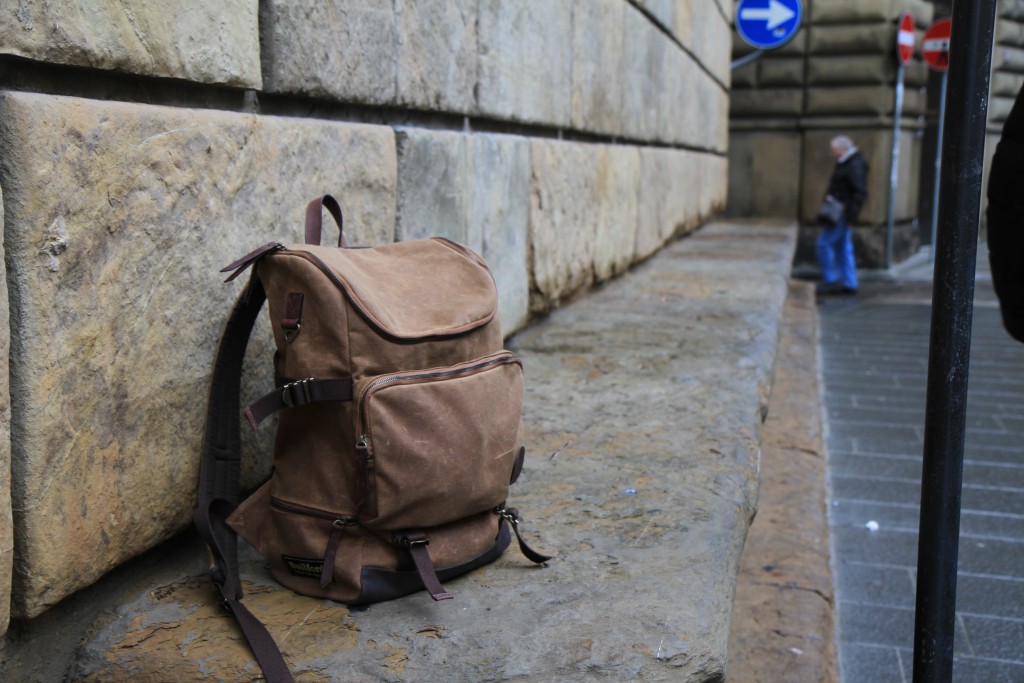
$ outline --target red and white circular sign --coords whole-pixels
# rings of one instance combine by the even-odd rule
[[[909,63],[913,56],[915,41],[915,26],[913,16],[909,13],[903,12],[900,17],[898,24],[897,41],[897,54],[900,64],[905,65]]]
[[[951,25],[951,20],[947,18],[936,21],[925,33],[922,42],[922,55],[928,66],[934,70],[945,72],[948,68],[948,59],[950,43]]]

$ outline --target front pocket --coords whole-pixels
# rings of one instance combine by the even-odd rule
[[[362,436],[357,448],[365,475],[362,484],[367,495],[361,524],[382,531],[438,526],[494,507],[506,499],[520,437],[523,384],[521,363],[513,353],[504,351],[477,360],[448,367],[389,375],[364,381],[357,392]]]
[[[293,576],[318,580],[321,588],[325,588],[333,582],[336,557],[344,535],[352,527],[359,523],[356,518],[277,498],[272,496],[269,503],[273,511],[280,514],[276,518],[280,556],[273,561],[279,561],[281,568]]]

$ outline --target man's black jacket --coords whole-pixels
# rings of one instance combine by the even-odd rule
[[[859,151],[855,151],[853,154],[835,166],[826,192],[845,205],[845,213],[848,224],[855,223],[867,197],[867,163]]]
[[[988,188],[987,228],[990,263],[994,288],[999,299],[1004,326],[1013,337],[1024,342],[1024,89],[1018,95],[1010,114],[1004,125],[1002,136],[996,148],[989,177]]]

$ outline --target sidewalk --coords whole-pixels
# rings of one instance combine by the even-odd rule
[[[898,269],[892,282],[865,280],[856,298],[819,302],[819,347],[826,425],[830,511],[841,680],[845,683],[903,683],[911,680],[922,449],[931,306],[931,267],[925,253]],[[958,582],[954,677],[957,683],[1024,682],[1024,348],[1003,331],[987,271],[987,253],[980,247],[970,364]]]

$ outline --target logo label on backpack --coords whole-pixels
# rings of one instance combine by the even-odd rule
[[[305,559],[282,555],[282,559],[290,574],[301,577],[320,578],[323,568],[324,563],[322,559]]]

